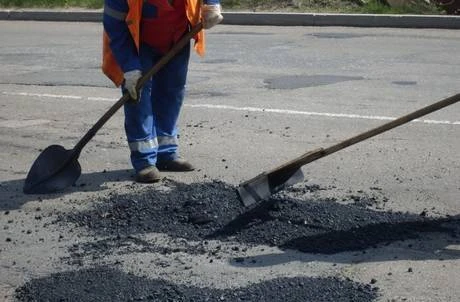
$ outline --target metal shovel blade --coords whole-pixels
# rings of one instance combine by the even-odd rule
[[[73,150],[67,150],[63,147],[59,145],[51,145],[41,152],[33,164],[28,174],[22,191],[27,194],[43,194],[56,192],[64,189],[74,184],[81,174],[81,167]]]
[[[298,168],[288,171],[284,171],[281,173],[264,173],[242,184],[238,188],[238,192],[243,204],[247,207],[260,201],[269,199],[268,198],[272,195],[282,190],[287,187],[304,180],[302,169]]]

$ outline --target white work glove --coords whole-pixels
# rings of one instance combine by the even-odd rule
[[[202,7],[201,11],[203,26],[204,29],[209,29],[218,24],[223,20],[223,17],[221,13],[221,8],[220,4],[210,5],[203,4]]]
[[[137,103],[138,101],[138,92],[136,88],[136,86],[139,80],[142,76],[142,72],[139,70],[133,70],[124,73],[124,83],[123,87],[127,90],[133,102]]]

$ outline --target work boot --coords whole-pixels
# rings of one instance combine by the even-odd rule
[[[177,158],[177,159],[166,161],[157,162],[156,167],[161,171],[171,171],[180,172],[193,171],[195,168],[192,164],[187,161],[186,160]]]
[[[154,183],[160,181],[161,177],[161,176],[160,172],[156,166],[149,166],[145,168],[136,173],[136,181],[142,183]]]

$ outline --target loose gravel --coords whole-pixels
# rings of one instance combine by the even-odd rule
[[[120,301],[188,301],[192,302],[211,301],[265,301],[269,302],[302,301],[328,302],[333,301],[339,302],[344,301],[365,302],[374,300],[378,294],[368,285],[364,285],[348,280],[342,280],[335,278],[313,278],[303,277],[275,279],[251,285],[247,287],[231,289],[223,289],[203,288],[173,283],[159,279],[148,279],[107,267],[94,268],[76,271],[58,273],[44,278],[32,280],[16,291],[17,298],[21,301],[109,301],[113,302]]]
[[[232,241],[252,245],[262,244],[297,250],[304,252],[330,254],[347,251],[360,250],[400,240],[413,239],[426,232],[438,232],[451,233],[452,229],[442,226],[450,218],[432,219],[419,214],[379,211],[361,206],[361,200],[358,205],[337,203],[335,199],[314,200],[299,197],[312,190],[310,186],[306,185],[287,190],[249,209],[243,207],[233,186],[217,181],[206,183],[185,184],[169,181],[165,183],[166,189],[158,190],[154,189],[120,195],[112,195],[102,202],[97,202],[95,208],[82,212],[66,214],[59,219],[65,222],[71,222],[99,236],[125,237],[152,232],[163,233],[175,238],[197,241],[216,239],[223,241]]]

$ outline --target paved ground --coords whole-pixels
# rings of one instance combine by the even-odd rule
[[[241,182],[316,147],[325,147],[458,92],[460,38],[456,30],[427,30],[324,27],[261,27],[221,26],[208,33],[208,55],[203,59],[192,56],[187,100],[181,119],[183,155],[195,163],[200,170],[185,174],[166,174],[163,184],[152,186],[133,185],[122,125],[122,112],[117,113],[88,145],[80,157],[84,173],[75,186],[60,194],[39,196],[22,194],[23,181],[33,161],[43,148],[56,142],[70,149],[120,95],[99,72],[101,25],[87,23],[0,22],[0,107],[0,211],[0,260],[0,297],[12,300],[18,287],[29,284],[22,296],[35,295],[51,284],[63,285],[100,276],[90,269],[106,266],[105,277],[132,285],[134,276],[146,280],[163,280],[177,284],[217,289],[240,288],[270,280],[305,276],[304,283],[321,281],[317,288],[356,288],[368,283],[376,290],[380,301],[457,301],[460,294],[459,267],[460,157],[460,108],[457,104],[304,167],[306,182],[278,198],[282,206],[269,212],[277,217],[275,225],[262,223],[259,229],[250,224],[223,235],[216,232],[243,215],[242,209],[219,208],[213,203],[201,202],[205,212],[217,211],[219,219],[207,229],[189,216],[186,222],[158,224],[139,214],[143,211],[162,223],[166,216],[175,215],[167,206],[154,208],[168,200],[179,204],[186,199],[214,200],[218,195],[223,200],[231,200],[231,188]],[[132,220],[114,211],[129,200],[131,214],[149,221],[135,225],[145,228],[143,233],[104,222],[112,216],[132,227]],[[83,285],[60,295],[68,299],[79,295],[90,300]],[[337,277],[338,282],[355,281],[356,287],[341,283],[335,287],[319,278]],[[288,229],[287,225],[299,219],[307,222],[305,228]],[[109,292],[101,290],[95,299],[108,298]],[[75,274],[82,268],[89,268],[82,279]],[[296,204],[300,218],[290,211]],[[192,236],[186,232],[187,228],[198,231]],[[295,198],[294,204],[282,199]],[[215,236],[205,237],[211,229]],[[69,272],[63,278],[57,272]]]

